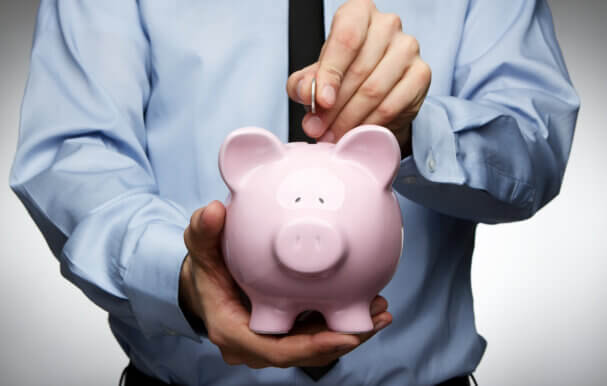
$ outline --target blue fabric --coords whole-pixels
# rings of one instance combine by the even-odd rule
[[[61,266],[61,273],[110,314],[110,326],[125,351],[140,369],[163,380],[189,384],[313,384],[312,380],[296,368],[252,370],[244,366],[225,365],[216,346],[190,328],[177,304],[179,270],[186,252],[182,236],[192,211],[214,199],[223,199],[228,195],[217,168],[218,149],[228,132],[249,124],[267,128],[284,140],[288,138],[287,79],[288,1],[222,2],[139,0],[41,1],[23,104],[18,148],[9,182],[37,223]],[[394,186],[401,204],[405,230],[404,253],[394,278],[384,291],[394,317],[393,324],[339,362],[318,384],[426,385],[475,370],[487,345],[475,328],[470,280],[470,269],[476,224],[522,220],[532,215],[558,193],[568,157],[579,104],[555,38],[550,11],[544,1],[518,0],[509,1],[439,0],[401,1],[377,0],[379,10],[401,15],[405,31],[419,39],[422,55],[434,72],[428,97],[413,125],[413,156],[404,159]],[[325,9],[326,32],[339,2],[326,0]]]

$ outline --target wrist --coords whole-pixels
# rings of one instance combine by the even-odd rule
[[[395,131],[393,131],[399,145],[401,154],[401,160],[407,157],[412,154],[412,139],[411,141],[412,124],[410,123]]]
[[[206,329],[202,320],[196,312],[194,291],[195,293],[195,287],[193,281],[191,257],[188,253],[181,267],[178,299],[179,306],[186,319],[194,331],[198,333],[205,333]]]

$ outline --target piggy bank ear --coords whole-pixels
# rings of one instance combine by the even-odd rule
[[[375,125],[362,125],[346,133],[335,146],[335,155],[341,159],[359,163],[368,170],[378,181],[384,188],[391,185],[397,172],[401,158],[400,148],[394,134],[387,129],[383,127]]]
[[[230,133],[226,138],[220,149],[219,156],[219,169],[222,177],[228,187],[232,191],[237,191],[242,182],[249,172],[265,163],[277,160],[283,157],[285,151],[284,146],[277,137],[267,130],[255,127],[244,127],[236,130]]]

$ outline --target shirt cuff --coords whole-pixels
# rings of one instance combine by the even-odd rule
[[[397,190],[403,185],[415,182],[424,183],[434,182],[438,183],[463,184],[465,180],[465,175],[458,162],[454,135],[449,125],[436,123],[441,122],[448,122],[447,111],[434,104],[429,97],[421,108],[412,124],[412,146],[413,154],[402,160],[395,184]]]
[[[412,146],[413,154],[402,160],[392,187],[401,195],[422,205],[448,215],[474,221],[490,223],[512,221],[529,216],[529,203],[533,193],[526,185],[493,170],[481,156],[483,143],[476,141],[467,142],[459,136],[463,133],[454,131],[446,108],[430,97],[424,103],[412,125]],[[510,197],[520,197],[521,202],[511,202]],[[528,189],[521,192],[516,189]]]
[[[127,294],[133,312],[143,334],[148,338],[157,335],[175,335],[184,336],[199,342],[204,336],[196,332],[188,322],[179,305],[178,296],[181,267],[187,253],[183,240],[183,229],[177,225],[164,223],[150,223],[138,242],[136,249],[127,268],[124,280]]]

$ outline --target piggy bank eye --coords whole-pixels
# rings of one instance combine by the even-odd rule
[[[338,210],[343,206],[345,198],[345,183],[335,175],[330,172],[329,168],[305,168],[291,172],[285,176],[276,189],[275,197],[278,204],[285,209],[302,210],[300,209]]]

